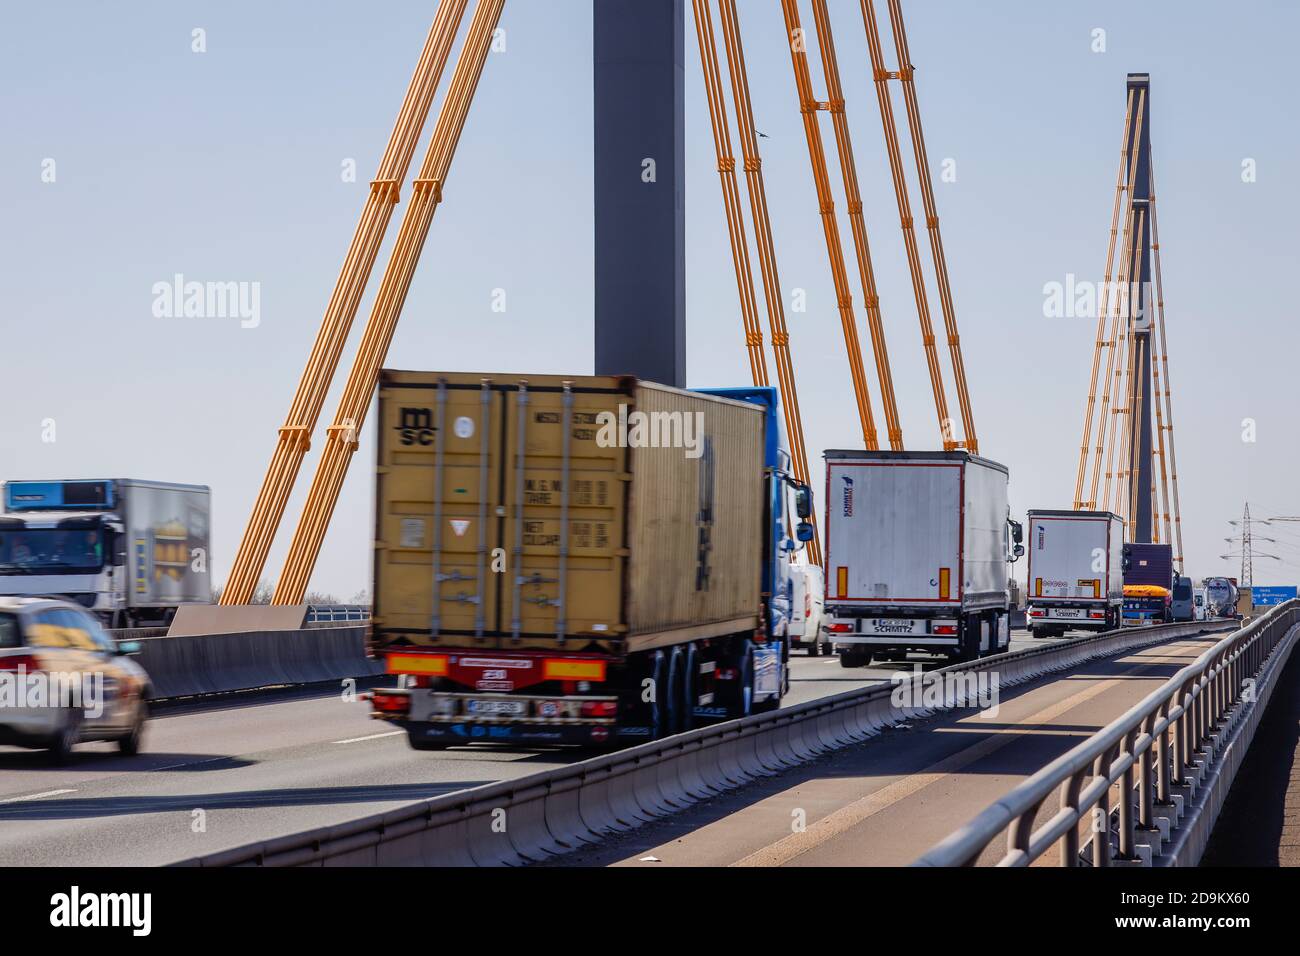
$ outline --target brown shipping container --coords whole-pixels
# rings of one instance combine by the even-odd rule
[[[762,407],[626,378],[387,371],[380,376],[374,579],[375,643],[628,653],[653,647],[751,630],[757,626],[764,523],[764,414]],[[649,414],[652,426],[636,431],[637,413]],[[626,422],[630,441],[619,440],[619,422]]]

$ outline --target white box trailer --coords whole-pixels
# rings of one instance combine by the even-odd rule
[[[826,610],[831,634],[844,667],[863,666],[872,659],[899,660],[912,650],[942,654],[956,661],[1005,651],[1009,645],[1009,564],[1020,552],[1020,526],[1009,518],[1007,467],[963,451],[830,451],[826,451]]]
[[[1027,622],[1033,636],[1059,636],[1072,629],[1103,631],[1120,627],[1123,599],[1123,560],[1124,524],[1118,515],[1106,511],[1034,510],[1028,512]]]

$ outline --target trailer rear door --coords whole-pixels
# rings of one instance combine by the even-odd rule
[[[963,464],[958,462],[827,460],[827,568],[826,589],[828,603],[938,604],[959,602],[961,596],[962,500]]]

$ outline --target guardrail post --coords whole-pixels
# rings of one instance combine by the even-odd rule
[[[1147,738],[1148,744],[1138,761],[1138,784],[1137,827],[1144,829],[1153,829],[1155,786],[1153,771],[1153,751],[1156,745],[1153,729],[1157,718],[1154,714],[1147,717],[1142,726],[1142,735]],[[1132,746],[1136,747],[1136,740]]]
[[[1188,725],[1191,700],[1184,684],[1179,693],[1179,698],[1182,708],[1182,712],[1174,722],[1174,758],[1172,764],[1172,781],[1174,785],[1181,786],[1186,782],[1185,771],[1190,762],[1190,748],[1188,744]]]
[[[1140,795],[1134,793],[1135,779],[1135,767],[1131,762],[1123,773],[1121,784],[1118,847],[1119,856],[1123,859],[1131,859],[1134,855],[1134,829],[1135,825],[1134,802],[1139,797],[1144,803],[1149,800],[1149,789],[1145,774],[1143,774],[1143,788]],[[1120,754],[1133,755],[1137,737],[1137,730],[1135,729],[1125,736],[1123,748]],[[1143,764],[1146,763],[1144,753]]]
[[[1167,724],[1160,732],[1156,741],[1158,762],[1156,779],[1157,785],[1156,801],[1162,805],[1172,805],[1170,788],[1171,784],[1172,760],[1170,741],[1171,729]],[[1156,723],[1166,720],[1170,707],[1168,700],[1156,713]]]
[[[1061,865],[1065,867],[1078,867],[1080,847],[1078,824],[1076,819],[1076,824],[1070,827],[1061,838]],[[1061,791],[1061,808],[1078,814],[1078,800],[1086,770],[1080,770],[1071,776]]]

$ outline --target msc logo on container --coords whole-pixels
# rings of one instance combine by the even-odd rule
[[[416,445],[427,446],[433,443],[433,437],[435,433],[432,423],[432,411],[427,408],[412,408],[402,407],[400,411],[399,424],[394,428],[400,435],[400,444],[405,446]]]

